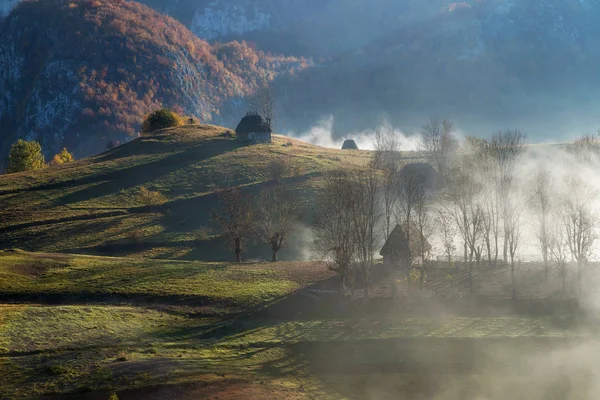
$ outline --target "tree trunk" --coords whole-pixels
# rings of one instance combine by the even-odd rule
[[[503,265],[507,265],[506,264],[508,260],[508,233],[505,233],[504,237],[503,250]],[[506,231],[506,228],[505,229]]]
[[[424,261],[421,266],[420,275],[420,290],[422,291],[424,286],[425,272],[425,266]]]
[[[516,279],[514,262],[512,259],[510,264],[511,270],[511,279],[512,293],[511,295],[512,299],[516,299],[517,298],[516,283]]]
[[[277,262],[278,260],[278,249],[274,248],[272,250],[272,262]]]
[[[578,292],[578,296],[580,296],[582,291],[582,262],[577,261],[577,273],[578,289],[577,287]]]
[[[468,268],[469,270],[468,278],[469,282],[469,290],[470,294],[473,294],[473,286],[472,265],[474,264],[470,263],[469,264]]]
[[[490,267],[491,269],[492,263],[491,245],[489,237],[489,235],[486,239],[486,243],[488,258],[488,267]]]
[[[241,253],[242,253],[241,248],[241,240],[239,239],[235,239],[235,248],[236,262],[240,263],[242,262]]]
[[[495,248],[494,262],[493,264],[495,268],[497,266],[498,256],[498,251],[499,253],[498,246],[498,234],[495,234],[495,239],[494,237],[495,243]]]
[[[366,299],[370,299],[370,289],[371,279],[370,275],[371,269],[371,263],[367,261],[362,264],[363,275],[364,287],[364,294]]]

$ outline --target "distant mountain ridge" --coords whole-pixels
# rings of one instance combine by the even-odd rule
[[[600,2],[589,0],[470,0],[457,2],[448,0],[285,0],[142,0],[145,4],[180,21],[196,35],[212,43],[242,40],[263,51],[262,60],[268,53],[293,55],[297,58],[276,57],[288,66],[302,64],[302,56],[316,59],[315,68],[296,68],[294,75],[278,74],[274,84],[277,96],[277,129],[282,132],[304,132],[322,120],[332,120],[333,134],[338,137],[377,127],[383,117],[402,130],[418,130],[421,123],[433,115],[446,116],[455,120],[460,128],[470,134],[485,135],[496,129],[521,128],[537,138],[570,139],[568,135],[593,130],[600,125],[598,116],[600,79],[595,71],[600,59],[597,49],[600,44]],[[232,125],[232,106],[243,107],[237,96],[219,96],[228,99],[223,103],[217,101],[207,108],[217,123]],[[210,77],[210,81],[218,92],[227,79]],[[15,0],[0,0],[0,11],[11,7]],[[6,39],[6,33],[0,33],[0,43]],[[239,80],[237,86],[246,86]]]

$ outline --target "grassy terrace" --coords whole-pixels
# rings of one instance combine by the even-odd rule
[[[304,263],[254,264],[211,263],[187,261],[147,260],[92,256],[29,253],[21,251],[0,252],[0,295],[10,299],[25,300],[39,297],[43,300],[55,299],[71,302],[80,302],[117,299],[147,301],[169,304],[175,302],[197,305],[219,305],[247,307],[268,302],[331,275],[324,267],[308,263],[305,268],[296,266]]]

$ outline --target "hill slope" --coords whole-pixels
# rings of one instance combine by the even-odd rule
[[[304,199],[310,199],[323,171],[335,168],[350,168],[365,164],[370,158],[369,152],[326,149],[278,135],[271,144],[245,146],[225,135],[226,129],[207,125],[190,125],[162,131],[150,136],[142,137],[97,156],[41,171],[0,176],[0,242],[7,247],[19,247],[27,250],[73,252],[118,255],[140,255],[171,258],[229,259],[230,255],[198,231],[211,231],[210,211],[215,205],[215,189],[228,185],[243,186],[252,192],[269,183],[267,165],[274,159],[286,159],[292,171],[283,183]],[[166,197],[166,203],[153,206],[148,204],[140,193],[142,187],[159,192]],[[300,230],[298,240],[294,240],[298,247],[282,253],[282,258],[298,257],[307,240]],[[254,256],[269,255],[267,247],[249,253]]]
[[[0,27],[0,124],[3,136],[0,145],[0,160],[4,159],[10,145],[18,138],[38,139],[49,156],[66,146],[78,157],[96,154],[105,149],[108,142],[115,139],[125,141],[135,136],[144,114],[162,106],[172,107],[187,115],[199,117],[203,121],[209,121],[219,114],[218,109],[229,100],[242,97],[253,91],[263,76],[273,77],[280,72],[302,67],[304,61],[293,58],[274,57],[254,50],[244,43],[209,44],[199,39],[174,19],[162,15],[139,3],[120,0],[93,1],[81,0],[33,0],[18,5]]]

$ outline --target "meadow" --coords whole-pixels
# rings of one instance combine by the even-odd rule
[[[321,186],[323,174],[334,169],[350,170],[368,164],[371,152],[325,149],[278,135],[270,145],[242,146],[223,128],[196,124],[165,130],[135,140],[94,157],[39,171],[0,176],[0,357],[0,399],[110,399],[189,399],[515,399],[588,399],[600,393],[595,375],[597,324],[593,314],[578,306],[577,300],[564,296],[555,273],[548,285],[542,285],[543,271],[538,263],[519,265],[518,299],[511,299],[510,270],[505,266],[477,268],[474,272],[474,293],[469,292],[466,266],[455,269],[433,262],[422,290],[415,288],[409,296],[406,282],[396,282],[401,288],[399,299],[391,299],[390,280],[379,262],[374,269],[373,298],[365,303],[359,286],[351,299],[336,295],[341,279],[320,262],[298,260],[306,243],[299,233],[281,253],[282,262],[260,262],[270,255],[269,248],[254,242],[244,257],[255,259],[237,264],[211,224],[210,212],[216,205],[216,190],[226,186],[240,186],[253,193],[272,183],[268,165],[276,159],[289,163],[281,182],[300,199],[304,224],[310,225],[315,191]],[[402,163],[423,159],[421,154],[402,153]],[[572,272],[568,278],[569,294],[574,291],[576,277]]]

